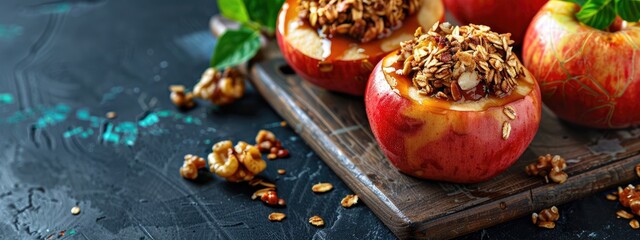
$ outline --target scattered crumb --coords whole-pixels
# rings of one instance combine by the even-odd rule
[[[117,116],[116,112],[112,111],[106,113],[106,118],[111,119],[113,119],[117,117]]]
[[[320,216],[314,215],[316,216],[312,216],[309,220],[309,223],[315,226],[319,227],[324,226],[324,221]]]
[[[81,210],[79,206],[75,206],[71,208],[71,214],[76,215],[80,214]]]
[[[283,175],[286,174],[286,170],[284,169],[278,169],[277,172],[279,175]]]
[[[272,212],[274,213],[269,214],[268,219],[271,221],[275,221],[279,222],[283,220],[286,216],[284,213],[276,212]]]
[[[333,185],[330,183],[319,183],[312,186],[312,191],[316,193],[322,193],[327,192],[333,189]]]
[[[351,207],[357,203],[359,198],[358,197],[358,196],[354,194],[351,194],[344,197],[341,202],[341,205],[346,208],[350,208]]]

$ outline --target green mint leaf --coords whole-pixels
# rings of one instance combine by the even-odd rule
[[[636,22],[640,20],[640,0],[615,0],[615,10],[620,17],[624,20],[630,22]]]
[[[580,6],[582,6],[588,1],[586,0],[563,0],[563,1],[576,3],[577,4]]]
[[[237,30],[227,30],[218,40],[210,64],[211,67],[219,69],[238,65],[245,62],[255,56],[260,47],[260,33],[246,28],[241,28]]]
[[[602,30],[608,27],[612,24],[615,19],[616,15],[613,4],[612,0],[588,0],[582,7],[580,11],[576,15],[577,19],[581,22],[585,24],[594,28]]]
[[[269,31],[273,32],[275,30],[276,24],[277,19],[279,11],[285,0],[244,0],[244,3],[248,12],[251,20],[258,23],[264,27]]]
[[[241,23],[245,23],[249,22],[249,15],[245,6],[243,0],[218,0],[218,6],[223,16],[229,19],[237,21]]]

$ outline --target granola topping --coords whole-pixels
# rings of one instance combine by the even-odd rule
[[[414,35],[414,39],[400,43],[401,48],[398,54],[397,62],[402,65],[402,69],[396,70],[396,74],[403,75],[410,78],[420,94],[440,99],[457,101],[474,100],[489,96],[504,97],[509,95],[518,84],[518,79],[524,75],[524,68],[513,52],[513,40],[510,40],[510,33],[500,34],[491,31],[488,26],[471,24],[467,26],[453,26],[446,22],[433,24],[435,25],[425,33],[421,27],[417,29]]]
[[[389,1],[385,0],[298,0],[299,18],[309,23],[312,27],[316,28],[321,35],[331,37],[337,35],[345,35],[357,39],[361,42],[367,42],[388,36],[394,30],[402,26],[402,21],[408,16],[416,12],[419,8],[421,0],[393,0]]]

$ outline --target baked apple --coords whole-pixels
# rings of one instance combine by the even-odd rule
[[[420,26],[430,26],[435,22],[444,19],[444,6],[440,0],[402,0],[394,1],[376,0],[366,1],[358,0],[332,1],[310,0],[286,0],[279,14],[276,35],[281,51],[289,65],[304,79],[324,89],[355,95],[363,96],[368,77],[374,66],[383,56],[397,48],[397,43],[412,38],[413,31]]]
[[[468,24],[470,23],[488,25],[495,31],[500,32],[508,32],[512,33],[511,39],[515,41],[517,45],[522,44],[525,33],[530,22],[537,12],[548,0],[444,0],[445,6],[461,24]]]
[[[502,172],[514,163],[525,150],[538,130],[541,113],[541,105],[539,88],[534,78],[521,64],[514,54],[510,34],[498,34],[483,25],[453,26],[447,23],[436,24],[426,32],[417,28],[414,39],[400,43],[401,49],[386,56],[376,66],[370,77],[365,96],[366,111],[372,131],[381,149],[390,162],[402,172],[420,178],[461,183],[473,183],[487,180]]]
[[[637,102],[640,96],[640,24],[626,22],[618,19],[605,31],[596,29],[580,23],[575,16],[580,9],[577,4],[560,1],[551,1],[542,8],[529,27],[523,46],[523,60],[525,65],[537,79],[540,85],[544,103],[560,118],[575,124],[596,128],[624,128],[640,124],[640,106]]]

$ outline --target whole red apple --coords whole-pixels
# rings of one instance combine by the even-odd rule
[[[366,111],[372,131],[383,152],[390,162],[402,172],[420,178],[461,183],[474,183],[487,180],[501,173],[514,163],[530,144],[538,129],[541,113],[540,91],[534,78],[525,70],[525,77],[519,80],[520,83],[511,95],[503,98],[492,97],[475,101],[455,102],[422,96],[411,90],[411,80],[393,73],[382,70],[393,65],[398,53],[394,52],[385,57],[376,67],[370,77],[365,96]],[[512,120],[504,113],[507,108],[511,108],[518,116]],[[505,129],[505,122],[509,122],[510,130]],[[505,140],[505,131],[509,131]]]
[[[496,32],[507,32],[512,33],[511,39],[515,40],[517,44],[521,44],[528,26],[531,20],[538,11],[548,0],[444,0],[446,7],[461,24],[481,24],[489,26]]]
[[[364,43],[358,40],[338,35],[331,38],[324,38],[318,35],[318,31],[307,23],[298,18],[299,14],[296,0],[286,0],[279,14],[276,33],[277,40],[284,58],[295,71],[299,75],[304,79],[322,88],[338,92],[361,96],[364,92],[368,77],[376,63],[386,54],[398,48],[398,42],[413,38],[413,33],[418,26],[430,27],[437,21],[444,20],[444,6],[440,0],[423,0],[418,11],[404,20],[402,26],[392,32],[390,36]]]
[[[572,123],[595,128],[623,128],[640,124],[640,106],[637,102],[640,98],[640,26],[620,21],[609,29],[615,29],[611,32],[598,30],[580,23],[574,15],[581,9],[577,4],[560,1],[550,1],[536,15],[527,32],[523,47],[523,56],[524,64],[538,80],[541,88],[544,103],[561,118]]]

